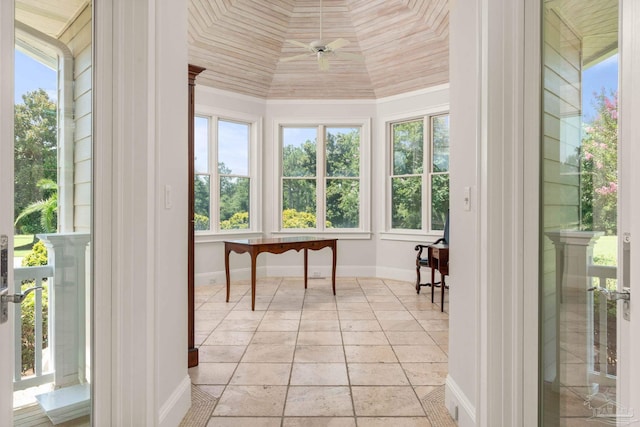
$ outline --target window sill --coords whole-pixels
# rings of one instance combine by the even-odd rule
[[[215,243],[222,242],[227,240],[231,240],[253,238],[258,238],[263,237],[263,233],[259,231],[247,231],[237,230],[239,231],[221,233],[203,232],[195,234],[195,243]]]
[[[372,237],[372,233],[368,231],[323,231],[311,230],[307,231],[300,229],[294,230],[284,230],[274,231],[270,234],[275,237],[290,236],[312,236],[350,240],[370,240]]]
[[[405,241],[421,243],[432,243],[439,239],[443,237],[443,232],[431,233],[428,234],[408,231],[404,232],[395,231],[393,232],[386,232],[380,233],[380,240],[401,241]]]

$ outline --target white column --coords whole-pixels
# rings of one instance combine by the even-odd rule
[[[49,312],[50,336],[49,344],[52,348],[55,388],[59,388],[86,382],[87,378],[86,362],[87,334],[87,313],[86,304],[90,283],[87,279],[87,247],[90,240],[90,234],[84,233],[65,233],[61,234],[42,234],[38,235],[47,248],[49,264],[54,267],[54,276],[49,289]]]
[[[562,230],[544,233],[551,239],[556,249],[556,275],[555,312],[554,321],[556,329],[555,360],[555,375],[554,388],[560,386],[585,387],[589,385],[587,369],[591,352],[589,348],[590,339],[588,335],[593,333],[592,327],[593,317],[593,293],[586,290],[592,286],[587,267],[592,264],[594,242],[604,233],[600,232]]]

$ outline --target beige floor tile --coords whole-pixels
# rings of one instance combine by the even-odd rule
[[[370,311],[371,307],[369,303],[365,301],[361,302],[346,302],[338,301],[337,306],[338,309],[341,313],[347,311]]]
[[[196,310],[194,314],[194,319],[196,323],[207,320],[221,320],[225,318],[228,313],[225,309],[225,311],[198,310],[197,310]]]
[[[230,319],[226,318],[214,329],[217,331],[255,331],[260,323],[261,319]]]
[[[291,369],[291,364],[287,363],[239,363],[229,383],[235,385],[288,385]]]
[[[252,311],[246,308],[242,309],[236,307],[235,309],[231,311],[226,315],[225,320],[262,320],[266,313],[266,311]]]
[[[287,397],[284,414],[286,416],[329,416],[333,417],[348,416],[353,416],[354,412],[349,387],[339,386],[291,386]]]
[[[401,363],[411,384],[415,386],[424,385],[444,385],[448,371],[448,363]]]
[[[302,320],[338,320],[338,311],[331,311],[309,310],[304,310],[301,315]]]
[[[295,346],[293,345],[283,345],[261,344],[251,344],[246,349],[241,361],[244,363],[247,362],[267,362],[272,363],[283,362],[292,363]]]
[[[376,317],[374,313],[370,308],[366,310],[355,311],[345,310],[340,310],[339,313],[340,320],[376,320]]]
[[[301,310],[268,310],[263,317],[263,321],[272,320],[299,320],[301,316],[302,312]]]
[[[211,346],[203,345],[198,348],[198,357],[200,362],[226,362],[230,363],[235,362],[239,362],[243,355],[247,347],[243,345],[239,346],[234,346],[230,345],[228,346],[223,345],[219,346]]]
[[[389,344],[388,340],[383,332],[343,332],[343,337],[344,345],[384,345]]]
[[[436,331],[448,331],[448,320],[438,319],[432,319],[430,320],[419,320],[419,322],[422,326],[427,332]]]
[[[226,387],[226,385],[198,385],[198,388],[217,399],[219,399],[223,392]]]
[[[447,362],[447,356],[437,345],[394,345],[393,348],[396,355],[401,363],[422,362]]]
[[[261,331],[257,331],[252,339],[250,344],[260,344],[283,345],[295,345],[297,336],[297,332],[293,331],[283,331],[277,332]]]
[[[438,345],[443,345],[443,344],[447,345],[449,341],[449,335],[448,331],[433,331],[429,332],[429,334]]]
[[[350,382],[352,386],[373,385],[409,385],[409,382],[400,364],[398,363],[348,363],[348,369]]]
[[[294,363],[344,363],[345,361],[344,351],[342,346],[317,345],[306,345],[302,346],[298,345],[295,350]]]
[[[418,320],[448,320],[448,313],[439,311],[439,310],[432,310],[412,311],[411,314]]]
[[[215,331],[208,336],[203,345],[246,345],[250,342],[253,337],[254,333],[252,332],[220,331]]]
[[[397,311],[405,309],[405,308],[402,303],[398,302],[400,301],[397,301],[393,302],[370,302],[371,308],[375,311]]]
[[[281,418],[251,417],[212,417],[206,427],[280,427],[281,423]]]
[[[203,384],[214,385],[227,384],[236,368],[237,363],[199,363],[199,365],[188,369],[192,384],[198,385]]]
[[[284,417],[282,427],[356,427],[356,421],[354,417],[320,417],[316,418],[310,417]]]
[[[332,311],[336,310],[336,305],[335,301],[330,302],[326,302],[326,299],[322,302],[305,299],[303,306],[303,310],[326,311]]]
[[[300,331],[340,331],[340,324],[337,319],[333,320],[325,320],[307,319],[303,319],[300,323]]]
[[[322,386],[329,385],[336,386],[349,384],[346,366],[346,363],[294,363],[291,374],[290,385],[318,385]]]
[[[380,311],[376,312],[376,315],[379,320],[414,320],[414,316],[410,312],[406,310],[398,310],[396,311]]]
[[[371,345],[357,345],[355,346],[344,346],[344,350],[346,357],[348,363],[397,363],[398,360],[390,345],[383,345],[379,346]]]
[[[424,411],[412,387],[408,386],[354,386],[352,389],[354,408],[357,416],[391,417],[400,416],[425,416]]]
[[[287,390],[287,386],[275,386],[261,385],[257,386],[229,385],[224,391],[213,412],[213,416],[282,416]]]
[[[385,319],[381,319],[380,323],[384,331],[425,331],[417,320],[405,320]]]
[[[340,320],[340,327],[342,331],[356,332],[357,331],[382,331],[382,328],[377,320]]]
[[[389,341],[393,345],[435,345],[437,344],[427,332],[423,331],[411,331],[407,332],[401,331],[386,331],[386,335]]]
[[[221,320],[217,319],[211,319],[209,320],[200,320],[195,322],[194,327],[195,332],[205,332],[209,333],[215,329],[221,322]]]
[[[296,331],[299,329],[300,323],[299,319],[271,319],[267,320],[263,319],[257,329],[259,331]]]
[[[431,427],[432,425],[426,417],[379,417],[375,418],[367,417],[358,417],[358,427]]]
[[[301,331],[298,335],[297,345],[341,345],[343,340],[339,331]]]

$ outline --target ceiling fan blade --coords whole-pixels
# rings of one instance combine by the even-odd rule
[[[364,56],[358,54],[346,52],[332,52],[339,58],[360,61],[364,61]]]
[[[311,46],[309,45],[295,40],[287,39],[286,42],[290,43],[299,47],[301,47],[308,50],[312,50]]]
[[[335,50],[348,45],[351,43],[347,40],[343,38],[339,38],[331,42],[326,45],[326,48],[328,48],[331,50]]]
[[[321,71],[327,71],[329,68],[329,63],[328,58],[324,55],[319,55],[318,57],[318,61],[319,67]]]
[[[306,53],[304,54],[302,54],[289,57],[280,58],[279,62],[287,62],[305,58],[313,54]]]

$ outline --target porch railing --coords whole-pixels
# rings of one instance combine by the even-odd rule
[[[589,363],[589,368],[591,372],[607,376],[613,379],[617,376],[617,337],[616,333],[617,307],[616,301],[608,301],[606,296],[596,290],[594,293],[590,292],[589,302],[589,322],[590,330],[588,335],[590,352]],[[588,265],[588,273],[593,287],[612,288],[615,284],[617,268],[613,266],[593,265]]]
[[[34,294],[34,334],[32,343],[34,350],[33,371],[31,375],[23,376],[22,367],[22,343],[28,337],[23,337],[22,318],[23,309],[22,304],[14,304],[15,326],[14,341],[15,355],[14,378],[14,391],[20,390],[52,382],[54,378],[54,373],[50,365],[46,367],[43,359],[44,339],[44,322],[43,289],[35,289]],[[14,268],[14,278],[16,293],[20,290],[23,283],[28,283],[32,286],[44,288],[50,284],[54,275],[54,267],[50,265],[41,266]],[[50,339],[52,335],[47,329],[46,336]],[[47,328],[50,329],[51,321],[47,322]],[[48,347],[50,350],[52,344],[49,339]]]

